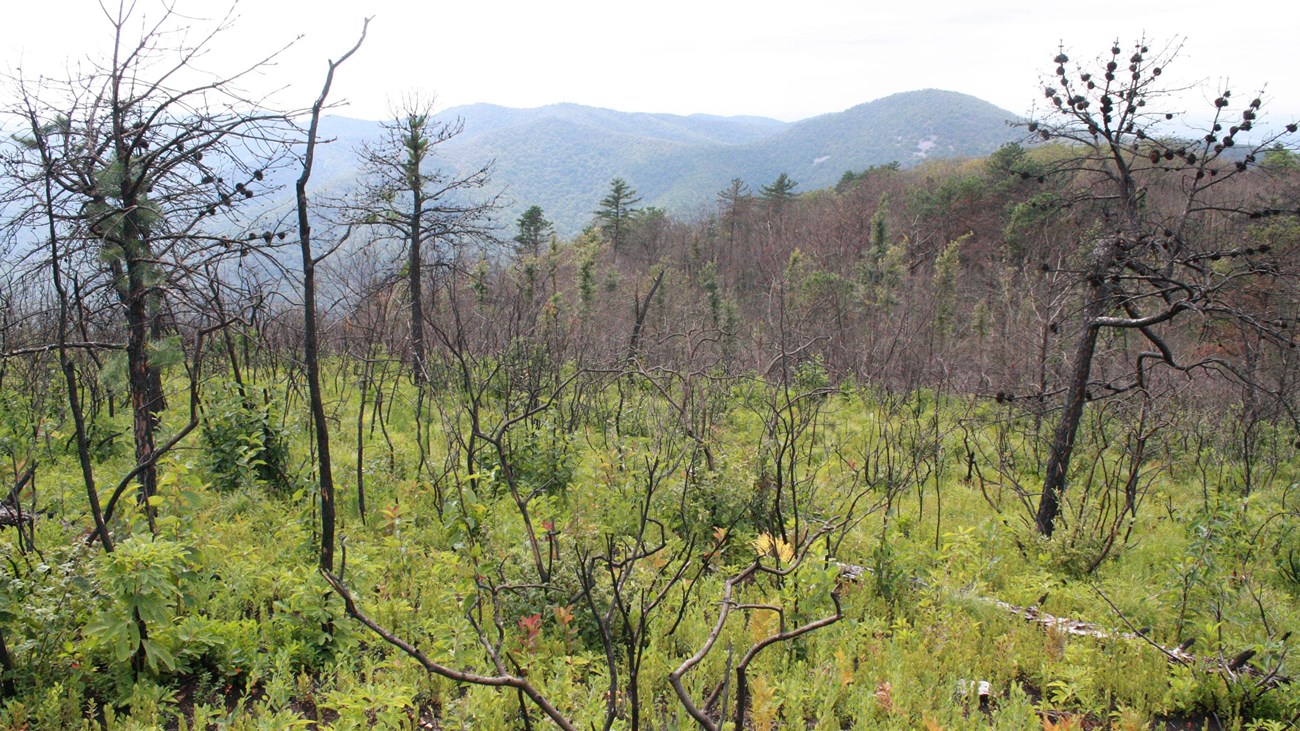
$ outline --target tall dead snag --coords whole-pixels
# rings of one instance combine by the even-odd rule
[[[301,173],[295,184],[295,195],[300,248],[303,268],[304,356],[316,445],[322,532],[319,556],[320,569],[325,572],[333,572],[335,533],[335,493],[330,454],[329,433],[320,378],[320,360],[317,315],[315,267],[325,257],[313,255],[310,220],[310,203],[307,193],[307,187],[312,171],[320,118],[326,104],[336,70],[358,50],[365,39],[370,19],[366,18],[359,38],[352,48],[335,61],[329,61],[325,82],[311,109],[309,126],[307,131]]]
[[[451,245],[468,240],[492,240],[492,215],[500,207],[495,197],[480,201],[466,195],[484,189],[490,182],[493,165],[490,161],[464,174],[440,168],[436,163],[437,147],[459,135],[464,129],[463,120],[440,121],[433,116],[432,104],[416,95],[404,100],[395,112],[394,120],[383,123],[380,141],[365,146],[360,153],[364,179],[356,212],[358,219],[378,229],[380,238],[391,238],[402,245],[406,260],[405,277],[408,287],[413,377],[418,385],[428,380],[424,281],[430,267],[449,266]]]
[[[500,206],[495,196],[480,201],[474,194],[489,185],[493,166],[490,161],[464,174],[439,167],[436,159],[437,147],[463,132],[463,120],[437,120],[433,115],[431,102],[414,95],[401,102],[392,120],[382,124],[382,135],[376,143],[364,146],[360,154],[363,174],[360,192],[352,216],[375,231],[379,239],[396,241],[404,250],[412,376],[418,390],[415,409],[416,441],[420,451],[420,470],[427,468],[429,428],[427,421],[429,373],[427,333],[429,314],[425,309],[429,297],[424,288],[431,272],[453,266],[453,248],[468,241],[492,241],[492,216]]]
[[[1212,123],[1201,139],[1183,139],[1161,130],[1176,115],[1161,108],[1170,90],[1161,74],[1179,50],[1175,45],[1153,53],[1143,40],[1127,58],[1117,43],[1093,65],[1072,64],[1064,52],[1056,56],[1055,79],[1043,92],[1051,106],[1025,125],[1043,140],[1065,143],[1073,154],[1059,164],[1056,174],[1071,177],[1077,193],[1061,207],[1088,214],[1093,221],[1076,269],[1082,293],[1081,314],[1059,418],[1052,439],[1036,520],[1037,531],[1050,538],[1056,525],[1079,424],[1089,400],[1145,387],[1150,370],[1161,367],[1185,373],[1203,369],[1234,374],[1237,370],[1222,358],[1181,354],[1171,326],[1185,314],[1196,313],[1210,329],[1233,323],[1285,344],[1290,338],[1269,314],[1244,306],[1241,292],[1246,283],[1279,276],[1282,267],[1266,246],[1252,247],[1238,228],[1241,220],[1270,212],[1251,201],[1227,181],[1252,173],[1258,156],[1297,127],[1259,136],[1250,148],[1245,143],[1261,111],[1260,97],[1237,107],[1228,88],[1216,94]],[[1099,337],[1107,329],[1135,333],[1138,351],[1127,373],[1093,377]]]
[[[32,199],[50,198],[59,247],[50,249],[67,282],[84,291],[104,287],[115,299],[113,318],[124,332],[139,500],[150,520],[154,511],[148,499],[156,492],[160,419],[165,404],[161,363],[174,353],[175,312],[191,308],[188,295],[201,289],[202,268],[196,262],[221,260],[230,252],[232,220],[208,221],[225,218],[237,204],[256,195],[271,157],[265,153],[282,142],[284,117],[241,95],[235,86],[242,77],[266,65],[275,54],[228,74],[210,74],[195,63],[231,25],[229,16],[205,31],[165,6],[158,17],[148,17],[132,2],[102,6],[112,32],[111,55],[88,63],[80,75],[17,83],[21,103],[16,111],[26,129],[41,138],[27,146],[29,168],[45,173],[18,181],[32,190]],[[49,184],[48,196],[36,189]]]

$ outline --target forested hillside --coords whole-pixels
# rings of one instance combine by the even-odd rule
[[[1016,116],[966,95],[927,89],[891,96],[843,111],[789,124],[762,118],[633,114],[567,104],[524,110],[479,104],[440,111],[436,119],[447,124],[463,122],[463,132],[439,146],[440,165],[462,171],[494,160],[493,182],[505,193],[502,219],[511,221],[531,205],[542,205],[563,236],[577,235],[587,223],[610,178],[621,176],[635,183],[646,205],[661,207],[677,215],[690,215],[735,176],[759,185],[787,171],[808,190],[834,185],[843,172],[896,162],[908,168],[927,159],[982,156],[1023,135],[1008,125]],[[344,190],[357,175],[355,148],[378,133],[380,124],[329,116],[321,129],[334,143],[323,148],[321,177]]]
[[[1300,167],[1293,121],[1257,129],[1268,104],[1241,90],[1204,87],[1212,122],[1191,136],[1167,103],[1177,59],[1139,43],[1100,49],[1100,61],[1054,56],[1043,87],[1025,90],[1044,109],[990,149],[982,122],[998,110],[950,92],[914,92],[785,127],[764,119],[622,115],[563,105],[541,113],[481,107],[452,122],[415,98],[381,126],[325,117],[333,84],[366,49],[366,31],[324,66],[311,110],[294,114],[242,96],[233,80],[179,85],[204,45],[170,48],[194,22],[176,14],[142,40],[126,7],[110,35],[124,49],[80,76],[15,79],[0,144],[0,552],[0,729],[964,729],[1290,729],[1300,718],[1294,651],[1300,636]],[[582,138],[586,183],[563,174],[532,179],[559,198],[499,197],[503,175],[535,175]],[[535,154],[515,168],[470,156],[507,138]],[[587,210],[572,235],[556,221]]]

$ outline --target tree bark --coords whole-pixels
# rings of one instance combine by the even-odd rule
[[[153,458],[155,450],[156,410],[154,380],[159,377],[149,358],[149,330],[147,298],[143,280],[142,263],[133,261],[134,253],[128,251],[127,274],[130,289],[124,293],[128,330],[127,354],[128,362],[128,381],[132,410],[136,464],[148,465],[139,473],[139,502],[152,519],[153,511],[147,500],[157,492],[157,473]]]
[[[1088,396],[1088,386],[1100,328],[1098,322],[1110,308],[1113,294],[1107,279],[1119,251],[1122,239],[1117,235],[1101,238],[1094,248],[1087,278],[1091,294],[1085,308],[1084,327],[1075,346],[1071,370],[1061,414],[1056,426],[1047,463],[1044,484],[1035,519],[1037,530],[1044,536],[1050,538],[1054,531],[1078,428]]]
[[[0,629],[0,698],[12,698],[17,694],[14,680],[14,673],[15,669],[7,647],[2,629]]]
[[[320,94],[312,107],[302,171],[295,185],[299,239],[303,268],[304,321],[304,354],[317,450],[320,507],[321,511],[321,540],[319,552],[319,564],[322,572],[333,573],[335,534],[335,488],[332,473],[329,439],[329,430],[320,378],[320,358],[316,307],[315,258],[312,251],[307,184],[311,175],[320,117],[330,90],[336,68],[349,58],[360,46],[365,38],[369,20],[366,19],[361,35],[354,46],[337,61],[329,61],[326,79]]]
[[[1087,398],[1087,389],[1099,328],[1088,323],[1076,344],[1073,359],[1073,366],[1061,416],[1055,428],[1046,470],[1045,480],[1036,516],[1036,527],[1043,536],[1050,538],[1054,532],[1055,522],[1059,513],[1061,495],[1065,488],[1065,478],[1068,471],[1078,427]]]
[[[422,388],[427,382],[425,338],[424,333],[422,243],[421,221],[423,204],[417,182],[417,189],[412,189],[412,211],[409,221],[408,264],[408,285],[410,300],[410,326],[413,354],[413,365],[415,384]],[[417,166],[419,161],[411,161]]]

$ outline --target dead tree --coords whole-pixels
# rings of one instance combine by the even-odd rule
[[[80,254],[80,279],[110,289],[115,303],[117,324],[124,330],[139,500],[151,519],[153,510],[147,500],[156,491],[159,418],[165,406],[162,374],[155,355],[174,329],[172,303],[187,290],[197,290],[198,262],[219,259],[231,251],[230,229],[238,225],[228,216],[237,204],[264,191],[265,170],[273,163],[265,150],[278,149],[286,130],[285,117],[238,93],[239,79],[265,66],[275,54],[228,74],[210,74],[195,63],[230,26],[230,15],[203,32],[185,34],[185,44],[171,48],[170,41],[189,21],[166,7],[158,18],[145,18],[133,3],[104,6],[112,38],[109,56],[88,66],[86,74],[61,80],[17,81],[24,130],[41,139],[26,145],[30,166],[44,174],[24,179],[29,186],[49,186],[49,195],[57,199],[53,229],[63,242],[56,253],[67,261]]]
[[[394,120],[383,123],[380,141],[364,146],[360,153],[363,174],[362,187],[353,213],[358,220],[377,229],[380,240],[391,238],[401,244],[405,257],[405,278],[408,290],[413,377],[418,385],[428,381],[425,300],[424,286],[427,266],[444,267],[450,264],[448,253],[452,245],[469,240],[492,241],[492,216],[500,206],[495,195],[482,200],[473,195],[489,186],[493,165],[490,161],[465,173],[444,168],[435,163],[437,148],[463,132],[463,120],[440,120],[433,116],[431,103],[414,95],[401,103]]]
[[[295,194],[299,243],[303,270],[303,311],[304,325],[303,344],[316,446],[321,517],[320,570],[332,573],[334,566],[335,522],[335,491],[330,453],[329,430],[320,377],[320,354],[317,319],[316,267],[325,256],[337,249],[337,245],[318,255],[312,251],[311,207],[307,189],[313,166],[321,114],[325,107],[337,68],[355,53],[364,41],[369,22],[368,17],[364,22],[360,37],[352,48],[335,61],[329,61],[326,78],[319,95],[311,108],[300,175],[295,183]]]
[[[1064,142],[1072,153],[1054,172],[1072,178],[1077,192],[1061,206],[1091,213],[1095,225],[1087,234],[1080,263],[1072,269],[1082,293],[1077,337],[1071,353],[1061,410],[1052,439],[1035,523],[1040,534],[1052,536],[1080,423],[1087,401],[1145,387],[1148,371],[1158,366],[1186,373],[1203,369],[1235,373],[1233,366],[1219,357],[1179,353],[1171,325],[1194,312],[1207,323],[1235,321],[1269,338],[1288,343],[1288,335],[1266,314],[1242,307],[1235,296],[1244,282],[1279,276],[1280,266],[1267,247],[1255,247],[1235,236],[1213,235],[1241,218],[1269,213],[1261,204],[1238,198],[1229,182],[1250,173],[1263,150],[1297,128],[1294,123],[1248,147],[1237,136],[1252,131],[1263,103],[1259,98],[1235,106],[1230,89],[1220,90],[1214,102],[1213,122],[1202,138],[1191,140],[1166,135],[1160,126],[1176,116],[1162,107],[1170,90],[1161,74],[1178,53],[1177,45],[1154,51],[1140,41],[1126,57],[1117,43],[1092,65],[1073,63],[1064,52],[1056,56],[1055,78],[1043,90],[1050,107],[1025,124],[1029,131],[1044,140]],[[1099,338],[1106,329],[1134,333],[1144,343],[1126,375],[1104,379],[1093,378]]]

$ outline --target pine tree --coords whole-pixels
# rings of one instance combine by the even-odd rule
[[[601,229],[610,243],[616,256],[625,247],[629,220],[637,209],[633,208],[641,199],[636,192],[624,179],[615,177],[611,182],[609,195],[601,200],[600,207],[595,213]]]
[[[518,254],[535,257],[540,253],[542,245],[554,234],[553,223],[544,216],[543,210],[540,206],[532,205],[517,220],[517,234],[513,239],[518,245]]]
[[[769,185],[765,185],[760,188],[760,194],[772,212],[779,215],[787,203],[798,196],[793,192],[798,183],[789,177],[787,173],[783,172]]]

